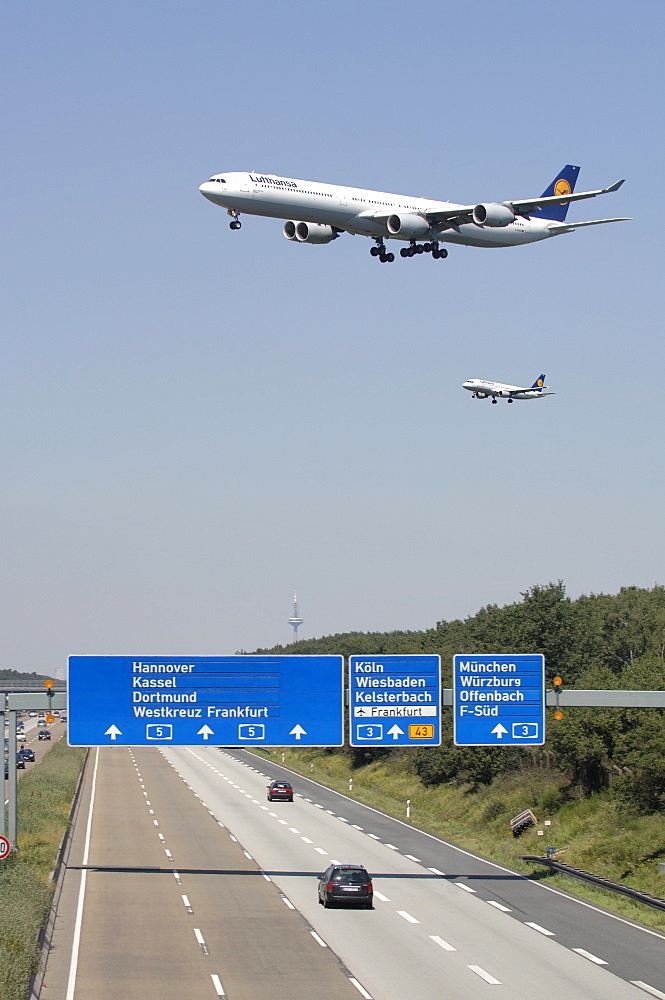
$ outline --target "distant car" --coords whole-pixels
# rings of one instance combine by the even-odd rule
[[[365,868],[361,865],[341,864],[333,864],[319,877],[318,890],[318,899],[320,904],[327,908],[335,904],[351,904],[369,909],[373,909],[373,886],[371,877]]]
[[[16,757],[16,767],[21,769],[25,769],[26,763],[25,765],[25,760],[19,752]]]
[[[267,796],[268,801],[293,801],[293,789],[290,783],[283,781],[272,781],[268,787]]]
[[[38,734],[38,740],[51,740],[51,735],[50,731],[46,729],[41,729]]]
[[[60,716],[60,721],[63,722],[67,721],[67,718],[66,713],[62,712]]]
[[[30,717],[37,717],[37,712],[35,711],[30,711],[29,714]]]
[[[27,747],[23,747],[22,749],[18,751],[18,755],[23,757],[26,762],[34,762],[35,758],[35,755],[33,750]]]

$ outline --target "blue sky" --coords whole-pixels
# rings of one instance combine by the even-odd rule
[[[659,199],[663,171],[661,42],[665,18],[661,2],[458,2],[224,3],[219,0],[63,5],[50,1],[37,8],[14,4],[5,10],[2,69],[6,141],[3,260],[5,323],[2,405],[4,664],[22,670],[63,668],[67,654],[221,654],[288,641],[292,593],[298,589],[305,637],[352,630],[416,629],[517,599],[528,586],[562,578],[571,596],[664,582],[661,243]],[[280,222],[246,217],[240,233],[196,189],[214,172],[245,169],[467,202],[537,196],[565,162],[581,164],[578,190],[627,181],[618,193],[570,208],[571,220],[631,215],[631,222],[584,230],[533,246],[493,251],[453,246],[445,262],[421,257],[384,265],[369,257],[369,240],[347,236],[328,246],[293,246],[282,238]],[[557,394],[542,402],[510,406],[475,402],[459,385],[469,376],[530,384],[541,371]]]

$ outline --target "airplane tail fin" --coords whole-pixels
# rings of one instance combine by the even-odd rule
[[[545,375],[541,374],[536,380],[531,388],[533,390],[538,391],[542,391],[544,387]]]
[[[543,193],[541,197],[552,197],[559,194],[563,195],[571,194],[574,190],[580,167],[568,164],[559,173]],[[564,201],[540,209],[530,213],[531,217],[549,219],[560,222],[564,222],[568,211],[569,203]]]

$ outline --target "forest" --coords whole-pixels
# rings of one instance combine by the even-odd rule
[[[344,633],[256,651],[267,654],[315,654],[368,655],[428,652],[442,656],[442,687],[451,687],[452,658],[455,653],[543,653],[548,682],[560,675],[566,687],[584,689],[665,690],[665,587],[657,585],[651,589],[624,586],[617,595],[593,594],[570,600],[561,581],[528,588],[517,602],[503,606],[489,605],[464,620],[440,621],[425,631],[393,631],[385,633]],[[606,788],[623,809],[641,815],[665,811],[665,711],[660,709],[566,708],[560,722],[548,715],[546,745],[536,748],[460,748],[453,745],[451,712],[444,709],[441,747],[413,750],[413,767],[424,785],[450,783],[489,785],[499,775],[531,768],[555,768],[566,778],[569,795],[586,797]],[[390,749],[357,750],[358,765],[391,753]]]

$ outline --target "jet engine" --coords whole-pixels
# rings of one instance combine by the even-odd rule
[[[288,240],[313,244],[325,244],[330,242],[335,239],[339,234],[331,226],[320,224],[315,224],[303,222],[288,221],[284,223],[283,234]]]
[[[391,214],[387,221],[387,229],[391,235],[399,236],[409,238],[416,238],[424,236],[430,231],[430,225],[428,221],[420,216],[415,214],[407,214],[403,215],[395,214]]]
[[[473,211],[473,219],[476,225],[494,228],[499,227],[504,227],[514,222],[515,214],[511,207],[498,203],[476,205]]]

